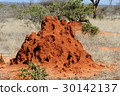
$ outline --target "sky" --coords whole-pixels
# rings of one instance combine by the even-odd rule
[[[22,1],[26,2],[29,2],[31,0],[0,0],[0,2],[24,2]],[[109,0],[100,0],[100,4],[103,5],[109,5]],[[119,2],[120,2],[120,0],[113,0],[112,4],[114,5]],[[91,3],[90,0],[84,0],[84,3],[89,4],[87,3]],[[43,1],[41,0],[34,0],[34,2]]]

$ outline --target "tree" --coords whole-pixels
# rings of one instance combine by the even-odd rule
[[[61,2],[53,2],[52,5],[48,6],[47,7],[47,8],[50,12],[52,16],[58,16],[58,19],[61,19],[61,17],[65,17],[69,19],[70,20],[74,20],[80,22],[85,22],[83,21],[87,22],[89,21],[85,19],[87,18],[85,17],[90,16],[90,18],[93,13],[93,11],[92,6],[93,8],[92,4],[85,5],[85,4],[81,2],[84,0],[67,0],[69,1],[62,0],[64,1],[61,0]]]
[[[112,9],[112,1],[114,0],[109,0],[110,6]]]
[[[99,2],[101,1],[99,0],[89,0],[92,2],[94,10],[93,14],[93,18],[96,18],[97,15],[96,15]]]
[[[112,1],[114,0],[109,0],[110,4],[111,5],[112,5]]]
[[[34,1],[35,0],[30,0],[29,5],[32,5]]]
[[[24,8],[25,10],[26,6],[24,0],[22,0],[22,8]]]

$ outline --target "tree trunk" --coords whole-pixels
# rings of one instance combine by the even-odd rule
[[[97,15],[96,12],[97,14],[97,9],[95,5],[94,7],[93,17],[95,20]]]

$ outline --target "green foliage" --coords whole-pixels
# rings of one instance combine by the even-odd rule
[[[0,8],[3,8],[5,5],[1,3],[0,4]]]
[[[98,17],[100,20],[104,18],[105,17],[101,14],[99,14]]]
[[[119,6],[115,6],[117,7],[113,7],[115,8],[113,9],[117,11],[120,10],[120,7]]]
[[[98,34],[99,30],[99,28],[95,26],[93,26],[92,25],[90,34],[93,36]]]
[[[49,15],[49,11],[42,6],[40,5],[35,4],[30,6],[29,7],[29,8],[24,10],[21,12],[20,13],[17,17],[18,19],[22,19],[27,18],[34,22],[38,22],[41,23],[42,19],[47,15]]]
[[[103,7],[102,9],[101,7],[101,12],[105,12],[107,9],[107,7]]]
[[[52,4],[45,7],[48,9],[52,16],[58,16],[59,21],[62,15],[62,11],[60,10],[64,9],[61,7],[63,7],[61,3],[62,2],[52,2]]]
[[[12,4],[8,7],[14,8],[13,9],[17,8],[16,4]]]
[[[1,55],[0,59],[0,63],[5,63],[5,62],[2,55]]]
[[[4,59],[2,57],[2,63],[5,63]]]
[[[88,23],[84,23],[82,27],[82,33],[85,34],[87,33],[91,35],[92,36],[97,35],[99,31],[99,28],[95,26],[91,25],[93,24]]]
[[[115,13],[119,13],[120,15],[120,6],[115,6],[114,9]]]
[[[52,15],[53,17],[58,16],[59,21],[62,17],[65,17],[70,20],[80,21],[84,21],[85,20],[87,16],[92,17],[93,11],[93,5],[91,3],[87,5],[86,5],[83,3],[81,2],[84,0],[62,0],[60,1],[54,1],[49,4],[44,4],[43,3],[44,7],[42,5],[36,4],[29,6],[29,8],[22,11],[20,13],[18,16],[19,20],[20,19],[28,18],[34,22],[38,22],[41,23],[42,19],[47,15]]]
[[[50,12],[56,16],[58,16],[60,19],[62,15],[63,16],[64,16],[68,18],[69,20],[82,21],[88,16],[91,16],[93,12],[93,10],[92,6],[93,8],[92,4],[86,5],[83,3],[81,2],[84,0],[70,0],[66,1],[58,2],[53,2],[53,4],[48,6],[47,7],[47,8]]]
[[[62,80],[62,78],[60,77],[58,77],[57,80]]]
[[[103,19],[103,15],[106,15],[108,7],[101,7],[103,8],[99,8],[98,12],[99,11],[98,17],[99,19]]]
[[[19,71],[22,73],[17,76],[19,77],[23,77],[23,79],[24,79],[27,80],[25,79],[39,80],[45,80],[45,77],[48,76],[48,75],[45,70],[45,67],[41,68],[40,68],[39,64],[34,63],[30,63],[28,68],[23,68],[19,70]]]

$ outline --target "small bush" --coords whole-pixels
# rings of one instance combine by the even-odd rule
[[[99,28],[95,26],[93,26],[92,25],[90,34],[93,35],[97,35],[99,30]]]
[[[91,4],[85,5],[85,4],[81,2],[84,0],[67,0],[69,1],[56,2],[54,1],[52,5],[47,6],[47,8],[53,16],[58,16],[59,19],[63,16],[68,18],[70,20],[80,21],[84,21],[85,20],[87,16],[91,16],[93,12],[93,7],[92,9],[93,5]]]
[[[118,13],[120,16],[120,6],[116,6],[115,8],[114,6],[114,11],[116,15]]]
[[[2,63],[5,63],[4,59],[2,59]]]
[[[101,14],[99,14],[98,18],[101,20],[105,17]]]
[[[15,8],[17,8],[16,4],[11,4],[10,7],[14,9]]]
[[[108,7],[103,7],[102,9],[101,7],[101,12],[106,12],[106,11]]]
[[[5,5],[1,3],[0,4],[0,8],[3,8]]]
[[[5,62],[2,55],[1,55],[0,59],[0,63],[5,63]]]
[[[99,31],[99,28],[95,26],[91,25],[93,24],[88,23],[84,23],[82,27],[82,33],[85,34],[87,33],[91,35],[92,36],[97,35]]]
[[[29,8],[19,12],[21,13],[16,17],[19,19],[25,19],[25,18],[29,19],[34,22],[39,23],[37,22],[41,23],[42,19],[47,15],[49,15],[49,11],[42,6],[40,5],[35,4],[30,6],[29,7]]]
[[[21,73],[22,74],[18,74],[16,78],[19,77],[23,79],[24,80],[45,80],[45,77],[48,76],[48,75],[45,70],[45,67],[41,68],[40,68],[39,64],[34,63],[30,63],[28,67],[23,68],[19,70]]]

